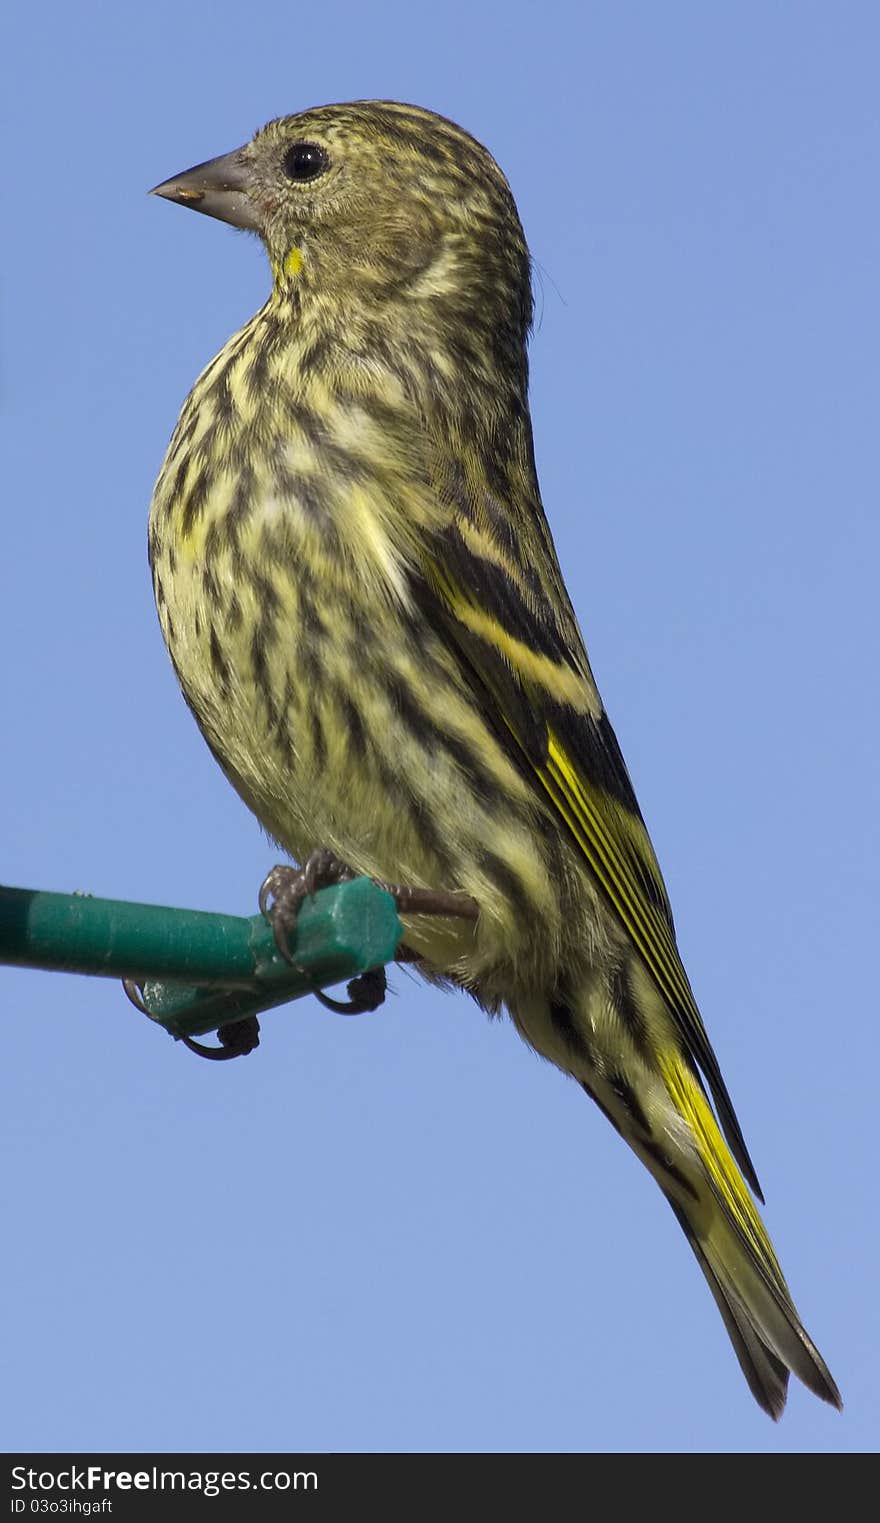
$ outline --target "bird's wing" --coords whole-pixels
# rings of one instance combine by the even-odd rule
[[[502,545],[494,526],[479,521],[473,512],[461,513],[421,546],[416,589],[434,623],[455,650],[518,765],[531,776],[564,823],[643,959],[675,1022],[686,1054],[708,1083],[730,1148],[754,1191],[763,1197],[728,1093],[677,949],[672,916],[660,870],[617,741],[600,701],[539,501],[530,503],[528,544],[507,535]]]

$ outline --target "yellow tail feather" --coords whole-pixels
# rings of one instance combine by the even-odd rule
[[[673,1104],[690,1128],[704,1171],[708,1191],[699,1189],[693,1202],[667,1188],[666,1193],[706,1277],[751,1390],[764,1409],[778,1419],[785,1404],[789,1372],[793,1373],[816,1395],[840,1409],[841,1396],[827,1366],[800,1321],[766,1231],[725,1142],[701,1086],[678,1054],[660,1059],[660,1067]]]

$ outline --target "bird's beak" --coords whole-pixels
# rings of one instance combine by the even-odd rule
[[[248,193],[253,181],[242,148],[230,153],[204,162],[155,186],[150,193],[157,195],[224,221],[238,228],[256,231],[260,229],[257,213]]]

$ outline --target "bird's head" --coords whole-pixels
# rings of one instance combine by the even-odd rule
[[[199,165],[158,185],[153,193],[260,235],[267,249],[277,288],[295,284],[337,300],[360,291],[377,304],[387,297],[449,299],[461,310],[461,301],[497,323],[502,309],[524,335],[530,316],[528,254],[515,204],[506,180],[488,150],[452,122],[423,109],[394,102],[363,101],[315,108],[267,123],[245,146]]]

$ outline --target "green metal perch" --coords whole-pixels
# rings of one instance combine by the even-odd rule
[[[292,952],[296,967],[284,961],[276,950],[272,928],[263,916],[243,917],[0,886],[0,963],[122,979],[139,986],[145,1011],[175,1037],[189,1039],[393,962],[403,931],[393,896],[368,878],[360,878],[322,890],[304,902],[298,916]]]

